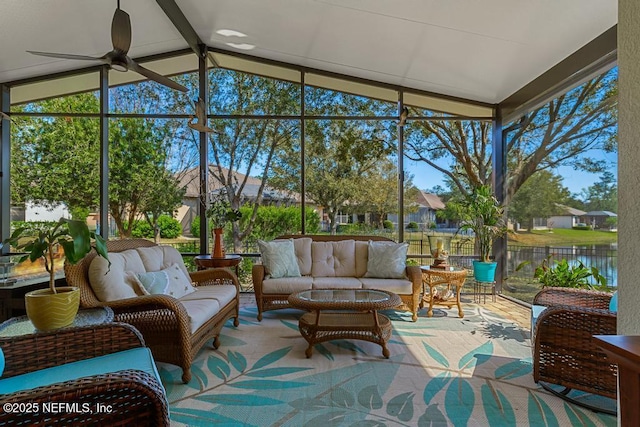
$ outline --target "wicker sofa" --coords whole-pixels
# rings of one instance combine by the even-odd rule
[[[612,293],[578,289],[549,287],[542,290],[534,297],[532,311],[533,376],[536,383],[540,383],[544,388],[564,398],[570,389],[579,390],[616,399],[617,395],[617,365],[611,362],[604,351],[594,342],[593,335],[615,335],[617,327],[617,314],[609,309]],[[565,388],[564,393],[559,394],[546,384],[555,384]]]
[[[66,281],[71,286],[77,286],[81,289],[80,304],[82,308],[109,306],[114,312],[115,320],[133,325],[141,332],[156,361],[173,364],[181,367],[183,371],[182,379],[185,384],[191,380],[190,366],[194,357],[207,341],[213,340],[213,347],[218,348],[220,331],[229,318],[234,318],[234,327],[239,325],[239,285],[237,277],[227,269],[212,269],[189,273],[189,279],[195,287],[196,291],[180,298],[164,294],[144,295],[109,301],[100,300],[90,282],[89,270],[96,253],[92,253],[75,265],[65,264]],[[174,248],[171,260],[166,255],[163,261],[159,248],[167,248],[164,253],[173,248],[163,247],[145,239],[108,240],[107,245],[110,255],[116,253],[126,253],[130,250],[142,251],[145,249],[159,252],[157,257],[147,256],[144,263],[153,264],[151,270],[165,268],[171,262],[178,262],[185,271],[180,254]],[[122,267],[111,265],[110,272]]]
[[[138,331],[130,325],[121,323],[108,323],[99,325],[65,328],[53,331],[0,338],[0,347],[4,353],[5,368],[0,381],[0,402],[4,409],[0,414],[0,425],[104,425],[169,426],[168,405],[166,395],[150,353]],[[76,409],[50,407],[56,403],[78,405]],[[108,410],[97,411],[98,405],[109,406]]]
[[[378,241],[393,242],[389,239],[381,236],[351,235],[284,235],[275,239],[294,239],[295,252],[301,276],[297,277],[271,278],[262,264],[254,264],[252,271],[252,277],[258,311],[257,320],[262,320],[263,312],[290,307],[288,300],[289,295],[302,290],[328,288],[358,288],[381,289],[393,292],[400,296],[402,303],[398,308],[412,312],[412,320],[416,322],[422,288],[422,274],[419,266],[406,266],[405,272],[406,278],[374,278],[366,277],[369,241]],[[353,241],[353,253],[338,253],[344,249],[333,248],[331,244],[338,244],[346,241]],[[323,271],[319,274],[313,275],[317,271]],[[317,243],[329,243],[322,246]],[[323,264],[321,268],[316,268],[319,264]]]

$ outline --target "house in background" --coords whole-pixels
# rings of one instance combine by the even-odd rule
[[[411,208],[418,208],[415,212],[405,214],[403,222],[403,227],[406,227],[410,222],[414,222],[418,224],[419,229],[426,230],[434,226],[432,225],[446,227],[450,226],[446,222],[441,220],[436,217],[436,211],[445,209],[445,205],[439,197],[438,195],[421,191],[419,191]],[[397,227],[398,225],[398,218],[397,214],[390,214],[386,217]]]
[[[175,217],[180,223],[182,227],[182,234],[186,236],[191,233],[191,223],[199,214],[199,168],[191,168],[180,174],[179,180],[180,186],[185,188],[185,193],[183,197],[182,204],[177,210],[177,214]],[[287,206],[300,203],[300,199],[299,195],[273,189],[267,185],[262,194],[262,204],[267,205],[283,205]],[[236,171],[233,175],[232,180],[237,183],[242,183],[246,178],[246,182],[241,195],[241,205],[248,202],[254,202],[257,198],[258,193],[261,183],[261,179],[247,176]],[[208,181],[208,185],[207,194],[212,195],[219,191],[223,187],[216,178],[210,175]],[[228,174],[228,168],[222,168],[224,176]]]
[[[584,222],[589,225],[596,229],[606,229],[617,228],[617,225],[612,227],[612,226],[606,222],[610,218],[617,218],[617,214],[610,211],[606,211],[601,210],[597,211],[589,211],[584,214]]]
[[[585,211],[574,208],[561,204],[556,203],[557,211],[556,215],[550,216],[546,221],[544,227],[549,228],[571,229],[579,223],[585,222],[584,219]]]

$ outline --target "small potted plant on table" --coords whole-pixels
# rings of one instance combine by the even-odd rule
[[[12,245],[18,252],[27,252],[18,262],[29,260],[34,262],[41,258],[44,260],[45,269],[49,274],[49,288],[32,291],[25,294],[25,304],[27,315],[36,328],[40,330],[49,330],[67,326],[72,323],[78,311],[80,292],[78,287],[55,287],[56,260],[54,256],[58,248],[62,247],[64,259],[71,264],[75,264],[94,249],[101,256],[108,260],[106,243],[102,237],[89,230],[86,222],[62,218],[54,224],[38,228],[26,227],[20,227],[13,232],[10,238],[6,239],[3,243]],[[96,242],[94,247],[91,242]]]
[[[459,229],[472,231],[475,237],[475,245],[480,257],[480,261],[473,261],[474,267],[474,278],[480,282],[494,282],[497,262],[491,260],[492,247],[495,240],[506,235],[507,231],[504,208],[496,199],[489,186],[483,185],[475,189],[465,202],[460,204],[459,212],[462,223]]]
[[[211,200],[205,214],[211,220],[212,235],[214,246],[212,256],[214,258],[222,258],[225,256],[223,246],[223,231],[227,223],[233,222],[239,220],[242,216],[240,210],[232,208],[225,191],[219,191]]]

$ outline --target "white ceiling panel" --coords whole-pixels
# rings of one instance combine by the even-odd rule
[[[500,102],[617,23],[617,0],[406,0],[400,1],[378,0],[175,0],[203,42],[210,46],[289,63],[487,103]],[[110,27],[117,0],[1,0],[0,5],[0,83],[97,65],[91,61],[62,60],[30,55],[25,50],[35,50],[99,56],[111,50]],[[155,0],[121,0],[121,6],[131,17],[133,43],[128,55],[135,58],[187,48],[187,44]],[[220,29],[234,32],[221,34]]]

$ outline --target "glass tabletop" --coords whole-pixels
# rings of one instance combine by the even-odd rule
[[[296,295],[299,299],[312,302],[316,302],[329,301],[338,303],[343,302],[357,303],[360,302],[381,302],[390,300],[390,295],[385,292],[375,290],[363,289],[320,289],[318,290],[309,290],[300,292]]]
[[[424,271],[443,272],[461,272],[466,270],[465,268],[454,266],[449,266],[444,268],[434,267],[430,266],[432,265],[424,265],[419,267]]]

